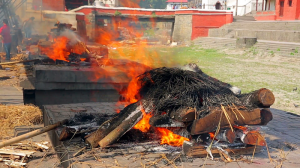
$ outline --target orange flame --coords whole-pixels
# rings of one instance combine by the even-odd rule
[[[155,128],[156,132],[161,136],[161,144],[167,144],[173,146],[182,146],[184,141],[189,141],[189,139],[184,137],[182,137],[165,128]],[[142,120],[141,120],[132,128],[137,129],[138,129],[143,132],[147,132],[150,130],[151,126],[149,123],[150,118],[153,116],[151,113],[148,113],[148,114],[142,109],[143,116]]]
[[[149,123],[149,121],[152,116],[152,114],[150,113],[147,114],[142,108],[143,117],[142,120],[141,120],[132,128],[137,129],[138,129],[143,132],[144,132],[144,133],[149,131],[151,126]]]
[[[169,130],[165,128],[156,128],[156,129],[160,134],[162,136],[161,139],[161,144],[167,144],[173,146],[182,146],[184,141],[189,141],[189,139],[184,137],[178,136],[180,135],[175,134]]]
[[[70,54],[71,53],[67,50],[68,38],[66,37],[59,37],[54,40],[54,44],[49,48],[44,48],[44,52],[46,53],[49,58],[55,61],[55,60],[59,60],[68,61],[67,59]]]
[[[113,83],[117,81],[125,82],[125,79],[130,80],[129,84],[126,90],[115,87],[125,99],[126,103],[134,103],[141,99],[139,93],[142,84],[137,77],[147,71],[155,67],[156,64],[162,62],[163,58],[158,55],[156,51],[151,51],[147,50],[148,46],[147,41],[143,39],[143,33],[130,24],[133,22],[140,23],[137,17],[134,17],[137,12],[133,10],[132,17],[128,17],[128,20],[123,20],[118,17],[114,17],[111,21],[107,21],[99,19],[97,21],[101,26],[96,29],[96,42],[109,47],[109,58],[117,58],[110,62],[109,59],[100,62],[105,65],[105,68],[99,68],[99,62],[91,67],[95,69],[93,77],[89,77],[94,81],[97,81],[102,78],[111,78]],[[190,139],[179,136],[164,128],[156,128],[157,132],[162,137],[161,144],[168,144],[174,146],[181,146],[185,140],[188,141]],[[145,132],[149,131],[151,127],[149,121],[152,116],[151,112],[147,114],[144,110],[142,110],[143,116],[142,120],[137,123],[133,128]],[[121,0],[120,4],[127,7],[138,7],[140,0],[135,0],[131,1],[127,0]],[[120,37],[122,33],[126,35],[125,41],[115,41]],[[154,20],[150,20],[152,21],[151,27],[155,26]],[[124,60],[118,60],[119,58],[127,60],[124,65]]]

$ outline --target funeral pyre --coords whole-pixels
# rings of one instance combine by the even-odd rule
[[[273,93],[269,90],[264,88],[245,94],[241,94],[239,89],[209,76],[200,70],[198,66],[194,64],[189,64],[180,68],[158,68],[147,71],[131,81],[126,92],[121,99],[129,104],[126,107],[114,116],[108,117],[100,117],[102,122],[96,122],[83,125],[77,125],[73,123],[64,128],[60,136],[60,140],[66,140],[82,132],[82,136],[86,143],[93,147],[100,147],[105,148],[109,147],[118,141],[124,135],[129,131],[136,130],[135,140],[140,139],[139,135],[154,140],[160,137],[160,143],[175,146],[183,146],[183,152],[190,156],[203,156],[208,153],[212,156],[221,152],[226,155],[230,153],[241,154],[252,153],[255,148],[258,152],[261,147],[266,146],[266,141],[259,131],[259,127],[252,127],[257,126],[265,125],[272,120],[272,114],[269,108],[274,103],[275,99]]]
[[[30,38],[27,38],[22,41],[22,46],[19,46],[19,52],[25,51],[23,52],[29,51],[31,59],[39,57],[40,61],[35,61],[39,64],[56,64],[75,65],[79,65],[80,63],[90,65],[91,58],[95,59],[104,58],[108,58],[108,50],[107,46],[98,44],[88,45],[83,41],[87,41],[79,36],[75,28],[72,27],[72,24],[69,24],[57,22],[54,28],[51,29],[47,36],[34,35]]]

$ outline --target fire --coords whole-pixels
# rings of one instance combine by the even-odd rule
[[[144,132],[144,133],[149,131],[151,126],[149,123],[149,121],[152,116],[152,114],[150,113],[147,114],[142,108],[143,117],[142,120],[141,120],[132,128],[137,129],[138,129],[143,132]]]
[[[156,128],[156,129],[162,137],[161,138],[161,144],[167,144],[173,146],[182,146],[182,145],[184,141],[189,141],[189,139],[184,137],[178,136],[180,135],[175,134],[169,130],[165,128]]]
[[[44,51],[50,59],[54,60],[61,60],[68,61],[67,59],[70,54],[71,53],[67,51],[68,38],[63,36],[61,37],[59,37],[54,40],[54,44],[50,47],[52,48],[45,49],[47,48],[43,49],[46,51]]]
[[[235,128],[242,130],[243,132],[247,131],[247,127],[241,126],[232,126]]]
[[[215,135],[215,133],[213,132],[209,132],[210,139],[214,139]]]
[[[161,144],[167,144],[173,146],[182,146],[183,142],[185,141],[189,141],[189,139],[184,137],[178,136],[180,135],[175,134],[169,130],[165,128],[155,128],[156,132],[161,136]],[[150,118],[153,116],[152,113],[147,113],[142,109],[143,116],[142,120],[141,120],[132,128],[137,129],[138,129],[143,132],[147,132],[150,130],[151,126],[149,123]]]
[[[154,50],[149,50],[147,42],[143,37],[143,33],[134,27],[131,23],[140,23],[139,19],[135,17],[136,11],[132,10],[132,17],[128,17],[128,20],[123,20],[117,17],[112,18],[109,22],[99,19],[98,22],[106,26],[101,26],[96,29],[96,42],[100,44],[108,46],[110,59],[115,58],[110,65],[108,60],[104,68],[99,68],[99,64],[93,64],[92,66],[95,70],[94,75],[90,77],[92,81],[98,81],[99,79],[109,77],[115,82],[121,81],[123,82],[130,79],[129,85],[125,91],[121,88],[115,87],[124,98],[127,106],[129,104],[138,102],[141,98],[139,94],[142,84],[138,77],[138,76],[151,69],[157,66],[158,63],[162,63],[164,58],[159,56],[159,54]],[[179,136],[168,130],[163,128],[155,128],[156,132],[161,136],[161,144],[168,144],[174,146],[181,146],[184,141],[188,141],[190,139]],[[143,116],[142,120],[137,123],[133,128],[138,129],[143,132],[148,132],[152,126],[148,123],[152,115],[151,113],[147,113],[142,109]],[[121,0],[120,4],[127,7],[138,7],[140,0],[131,1],[125,0]],[[126,36],[125,41],[115,41],[125,32]],[[154,19],[150,21],[153,22],[149,26],[155,27]],[[103,65],[104,61],[102,60],[101,64]],[[121,76],[119,72],[123,73]]]

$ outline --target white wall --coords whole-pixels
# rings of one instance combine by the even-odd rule
[[[118,0],[100,0],[98,1],[102,1],[103,4],[106,4],[112,7],[114,7],[118,4],[115,4],[119,2],[115,2]]]
[[[225,10],[225,0],[202,0],[202,7],[205,7],[201,9],[213,9],[211,10],[215,9],[215,5],[218,1],[220,2],[222,6],[221,5],[221,10]]]
[[[252,11],[256,11],[256,0],[238,0],[238,15],[241,16],[245,15],[246,14],[251,12]],[[233,15],[235,16],[235,12],[236,0],[227,0],[227,8],[229,8],[233,11]],[[262,4],[263,0],[258,0],[257,9],[257,11],[262,11]],[[271,0],[270,3],[270,10],[275,10],[275,6],[276,0]],[[269,0],[267,0],[267,2],[264,0],[264,11],[265,9],[268,10],[269,8]]]

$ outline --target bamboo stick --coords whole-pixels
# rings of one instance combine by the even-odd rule
[[[67,123],[68,121],[69,120],[65,120],[58,122],[52,125],[47,126],[43,128],[36,130],[30,132],[8,140],[1,142],[0,143],[0,148],[16,143],[30,138],[38,135],[49,131],[54,129],[62,125]]]

